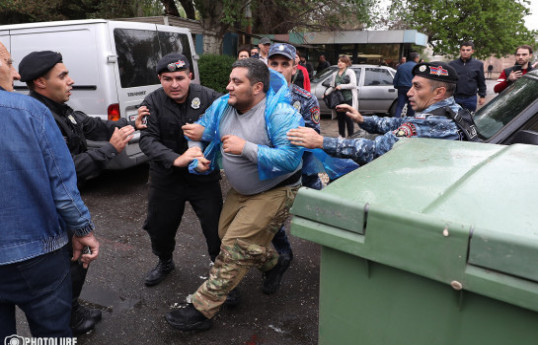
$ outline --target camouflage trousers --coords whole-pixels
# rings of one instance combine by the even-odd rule
[[[271,245],[271,240],[289,215],[289,211],[299,187],[278,187],[265,192],[250,196],[242,195],[231,189],[226,198],[219,222],[219,235],[222,240],[221,249],[209,274],[209,278],[197,290],[192,297],[192,302],[197,310],[203,313],[206,317],[211,318],[218,312],[219,308],[225,301],[227,296],[240,282],[251,267],[255,267],[264,272],[269,270],[275,266],[278,260],[278,255]]]

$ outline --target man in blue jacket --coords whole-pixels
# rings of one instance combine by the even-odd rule
[[[398,89],[398,98],[396,112],[394,116],[397,118],[401,117],[402,111],[406,103],[408,105],[407,110],[406,116],[414,116],[414,111],[411,106],[407,94],[412,85],[411,81],[413,77],[412,71],[413,67],[417,64],[420,58],[419,54],[415,52],[411,52],[409,55],[409,61],[406,62],[398,66],[396,74],[393,81],[394,88]]]
[[[210,163],[214,168],[220,153],[224,170],[232,188],[227,195],[219,221],[219,235],[222,240],[221,249],[210,272],[209,277],[192,296],[192,303],[181,309],[174,310],[166,315],[167,323],[180,330],[204,330],[212,327],[212,320],[230,292],[238,285],[250,268],[254,266],[264,272],[263,291],[273,288],[275,282],[279,281],[286,267],[282,265],[282,260],[271,246],[271,240],[286,218],[300,184],[303,149],[290,144],[286,137],[287,131],[305,123],[290,103],[287,82],[279,73],[269,70],[263,61],[251,58],[236,61],[233,65],[227,89],[229,93],[215,101],[196,124],[182,126],[184,134],[191,139],[209,143],[202,157],[192,164],[191,169],[208,170]]]
[[[476,111],[477,105],[477,91],[479,96],[478,103],[482,106],[485,102],[486,91],[487,89],[485,80],[483,63],[471,57],[474,52],[474,44],[471,42],[463,42],[460,48],[460,58],[450,62],[450,66],[454,68],[457,71],[459,78],[454,96],[455,101],[464,108],[472,112]]]
[[[71,287],[69,259],[66,247],[68,240],[67,230],[73,231],[73,260],[80,260],[85,267],[98,256],[99,244],[93,234],[94,227],[90,215],[79,194],[75,170],[72,159],[62,136],[49,110],[39,102],[27,96],[13,93],[13,81],[21,78],[13,67],[11,58],[5,47],[0,42],[0,111],[2,118],[0,125],[0,177],[2,184],[0,191],[0,291],[0,340],[16,333],[15,305],[19,307],[26,315],[31,332],[34,337],[70,337]],[[80,254],[84,246],[89,246],[91,254]]]

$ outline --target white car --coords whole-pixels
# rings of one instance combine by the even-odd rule
[[[393,79],[397,71],[390,67],[374,65],[360,64],[355,64],[350,67],[355,71],[357,78],[357,86],[359,101],[359,111],[363,114],[390,114],[391,116],[395,113],[397,101],[397,91],[393,86]],[[322,114],[330,114],[331,110],[326,107],[323,97],[325,90],[328,88],[322,84],[328,85],[331,81],[334,74],[338,69],[335,64],[314,77],[311,83],[311,93],[316,96],[320,104],[320,110]]]

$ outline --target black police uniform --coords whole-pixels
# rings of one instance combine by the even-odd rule
[[[111,143],[108,142],[116,129],[129,125],[135,126],[134,121],[128,121],[123,118],[117,121],[104,121],[98,118],[91,117],[80,111],[75,111],[67,105],[55,102],[33,91],[29,94],[40,101],[47,106],[53,115],[57,124],[65,139],[70,152],[74,161],[78,183],[83,183],[87,178],[98,175],[105,167],[108,162],[117,156],[118,152]],[[88,149],[87,143],[86,139],[97,141],[106,141],[103,147]]]
[[[186,167],[173,167],[173,161],[188,149],[188,144],[181,128],[185,123],[194,123],[198,119],[220,94],[215,91],[197,84],[190,84],[188,97],[184,103],[179,104],[167,96],[162,88],[158,89],[147,96],[141,105],[148,107],[150,113],[147,123],[147,129],[142,132],[139,144],[141,149],[150,158],[150,185],[148,201],[148,213],[144,228],[150,236],[153,253],[163,261],[171,259],[175,246],[175,236],[183,215],[185,202],[189,201],[198,217],[207,243],[209,254],[212,261],[220,252],[220,240],[218,236],[218,222],[222,205],[222,195],[220,187],[220,173],[216,171],[208,175],[191,175]]]

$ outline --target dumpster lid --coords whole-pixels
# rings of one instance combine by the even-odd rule
[[[386,211],[404,212],[417,217],[426,216],[441,219],[448,224],[465,224],[471,238],[468,251],[468,263],[495,271],[531,280],[538,281],[538,271],[534,268],[538,258],[538,233],[537,226],[538,216],[534,209],[538,202],[538,180],[535,176],[538,169],[538,147],[530,145],[517,145],[505,146],[489,144],[413,138],[400,140],[391,151],[328,186],[322,191],[299,193],[292,210],[295,215],[360,234],[368,230],[366,211],[368,206]]]

